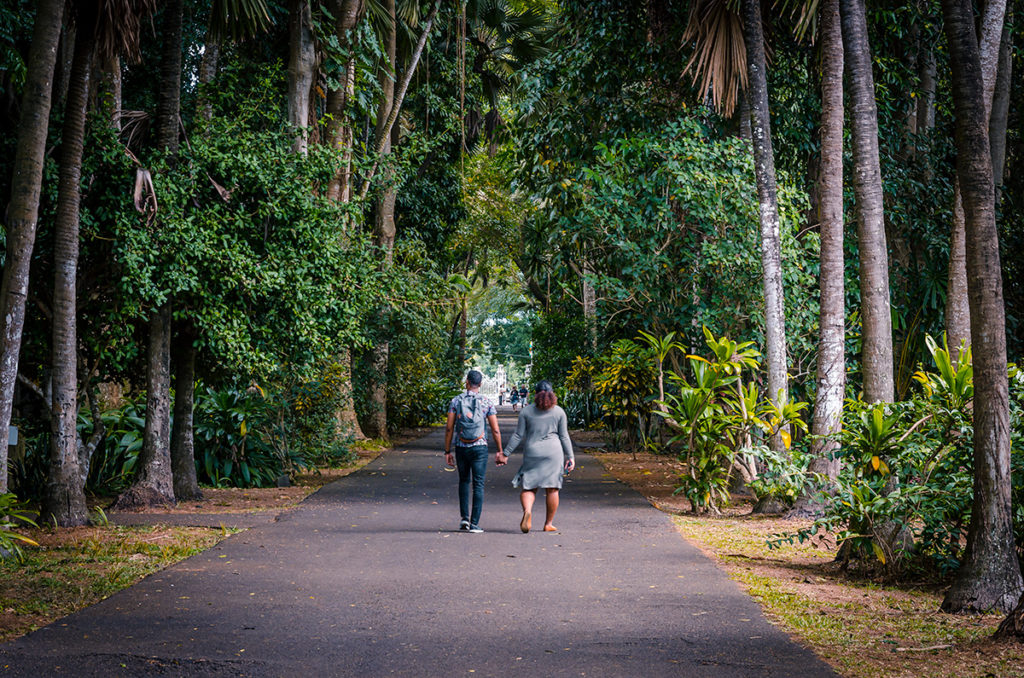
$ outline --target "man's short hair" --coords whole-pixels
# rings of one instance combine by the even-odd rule
[[[477,387],[481,385],[483,380],[483,376],[481,372],[476,370],[470,370],[466,376],[466,381],[470,386]]]

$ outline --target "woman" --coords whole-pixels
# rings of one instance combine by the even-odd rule
[[[520,400],[519,395],[518,386],[514,385],[511,391],[511,400],[510,400],[513,412],[517,412],[519,402]]]
[[[525,405],[519,417],[516,430],[501,456],[497,458],[499,465],[504,464],[519,445],[523,446],[523,463],[513,482],[513,487],[521,487],[521,500],[523,511],[520,527],[525,534],[530,531],[532,523],[532,509],[535,501],[537,489],[544,488],[546,495],[546,517],[543,530],[547,532],[558,531],[552,522],[559,503],[559,493],[564,473],[570,472],[575,466],[572,444],[567,431],[567,418],[563,409],[557,405],[557,399],[549,382],[541,381],[537,385],[533,404]]]

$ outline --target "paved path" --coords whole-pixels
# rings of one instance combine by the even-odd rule
[[[363,469],[327,486],[275,522],[254,527],[89,608],[0,648],[0,676],[393,676],[751,676],[831,676],[829,668],[764,620],[757,606],[705,557],[679,537],[668,519],[637,494],[611,478],[593,458],[582,455],[564,490],[557,534],[519,533],[518,493],[509,485],[520,458],[501,469],[490,466],[481,534],[457,533],[456,473],[443,470],[440,430],[406,447],[390,451]],[[514,422],[510,416],[502,421],[507,436]]]

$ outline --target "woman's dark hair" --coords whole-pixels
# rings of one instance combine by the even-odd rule
[[[557,404],[557,397],[550,382],[543,380],[537,384],[535,389],[534,404],[540,410],[549,410]]]

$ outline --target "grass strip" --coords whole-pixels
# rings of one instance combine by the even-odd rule
[[[209,548],[230,534],[231,530],[184,527],[141,526],[110,526],[32,530],[29,535],[41,546],[24,548],[24,562],[11,559],[0,560],[0,642],[28,633],[72,612],[97,602],[155,572]]]

